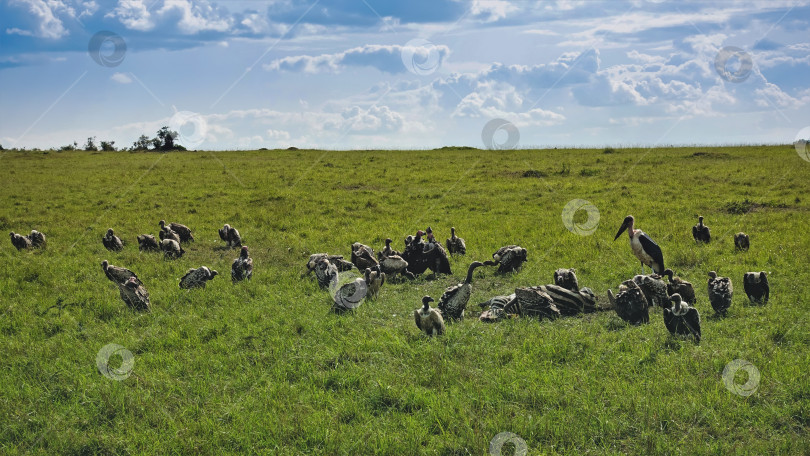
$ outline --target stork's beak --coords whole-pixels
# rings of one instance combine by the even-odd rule
[[[622,233],[628,228],[628,223],[626,219],[621,226],[619,230],[614,238],[614,241],[619,238]]]

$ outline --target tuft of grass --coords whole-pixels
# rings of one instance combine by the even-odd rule
[[[527,170],[522,173],[522,177],[527,178],[544,178],[548,176],[548,174],[542,171],[531,169],[532,170]]]

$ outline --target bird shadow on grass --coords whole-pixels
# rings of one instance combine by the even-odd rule
[[[605,325],[605,329],[609,331],[622,331],[628,328],[634,326],[617,317],[612,317]]]
[[[726,313],[716,313],[716,312],[709,315],[704,318],[708,321],[717,322],[727,319],[730,316]]]
[[[60,315],[62,310],[68,307],[75,306],[80,306],[80,303],[64,303],[64,299],[58,296],[56,304],[50,306],[40,312],[35,312],[39,317],[44,316],[49,313],[53,309],[57,309]]]

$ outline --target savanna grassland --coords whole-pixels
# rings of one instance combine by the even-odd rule
[[[810,305],[810,166],[789,146],[599,150],[267,151],[154,153],[6,152],[0,157],[0,229],[26,234],[34,227],[49,236],[46,251],[17,252],[7,238],[0,245],[0,451],[4,454],[487,454],[490,441],[501,432],[513,432],[523,439],[531,454],[810,454],[810,335],[807,328]],[[703,326],[702,343],[671,338],[656,310],[647,326],[629,327],[611,311],[549,321],[516,319],[488,325],[477,320],[477,303],[520,286],[548,284],[555,268],[576,267],[580,282],[601,296],[640,270],[625,237],[612,239],[627,214],[661,245],[667,265],[696,285]],[[453,225],[468,244],[467,256],[452,260],[454,275],[384,285],[379,297],[342,316],[330,312],[330,295],[303,273],[309,253],[349,254],[350,243],[360,241],[379,250],[388,236],[401,251],[404,237],[430,225],[442,242]],[[433,340],[420,336],[411,316],[424,294],[438,299],[445,287],[459,283],[471,261],[488,259],[499,246],[520,243],[530,254],[521,272],[498,277],[493,267],[477,269],[467,318]],[[160,218],[190,225],[197,239],[179,261],[137,251],[136,235],[157,232]],[[99,267],[102,259],[135,270],[151,294],[152,312],[139,314],[128,309]],[[238,228],[255,261],[253,281],[232,285],[227,270],[238,252],[224,249],[216,230],[227,222]],[[576,235],[563,224],[562,209],[573,199],[586,199],[599,209],[599,222],[593,235]],[[705,293],[708,270],[733,278],[736,293],[727,318],[715,318]],[[134,364],[127,378],[118,382],[99,373],[97,352],[112,342],[132,352]],[[743,272],[768,270],[772,297],[768,306],[749,306],[742,288]],[[750,362],[760,373],[758,384],[741,371],[733,382],[756,386],[749,397],[733,393],[722,380],[725,366],[736,358]],[[186,270],[203,264],[222,272],[203,290],[180,290],[178,280]],[[698,215],[704,215],[715,239],[708,245],[695,245],[690,233]],[[121,253],[106,252],[100,238],[110,226],[127,242]],[[741,230],[751,235],[751,250],[736,253],[731,236]],[[579,210],[573,222],[584,225],[588,214]]]

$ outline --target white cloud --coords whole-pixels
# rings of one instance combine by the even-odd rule
[[[217,31],[222,32],[226,31],[230,28],[232,20],[228,17],[224,17],[208,3],[203,2],[193,3],[189,0],[164,0],[164,4],[157,12],[159,15],[180,14],[180,18],[177,25],[183,33],[190,34],[194,34],[204,31]]]
[[[115,9],[105,15],[106,18],[116,18],[127,28],[139,31],[148,31],[154,28],[155,24],[144,0],[119,0],[118,5]]]
[[[326,72],[338,72],[348,66],[363,66],[374,67],[381,71],[393,74],[406,72],[407,70],[402,60],[402,53],[406,50],[415,54],[435,53],[439,67],[449,53],[449,47],[442,45],[427,46],[375,45],[364,45],[338,53],[315,56],[303,55],[287,57],[275,60],[263,67],[270,71],[285,71],[315,73]]]
[[[123,84],[128,84],[133,82],[133,81],[130,77],[130,76],[125,73],[116,72],[111,76],[111,80]]]
[[[509,13],[519,10],[514,4],[504,0],[473,0],[470,11],[472,16],[482,16],[485,22],[494,22],[505,18]]]
[[[72,15],[75,15],[72,9],[60,0],[48,0],[47,2],[42,0],[11,0],[10,4],[16,4],[27,7],[28,11],[34,16],[33,18],[38,22],[36,30],[32,31],[14,27],[6,29],[6,33],[37,37],[51,39],[58,39],[68,35],[69,31],[64,26],[62,21],[56,16],[55,12],[60,10]]]
[[[280,130],[268,129],[266,132],[268,138],[276,140],[286,140],[290,139],[290,133],[284,130]]]

